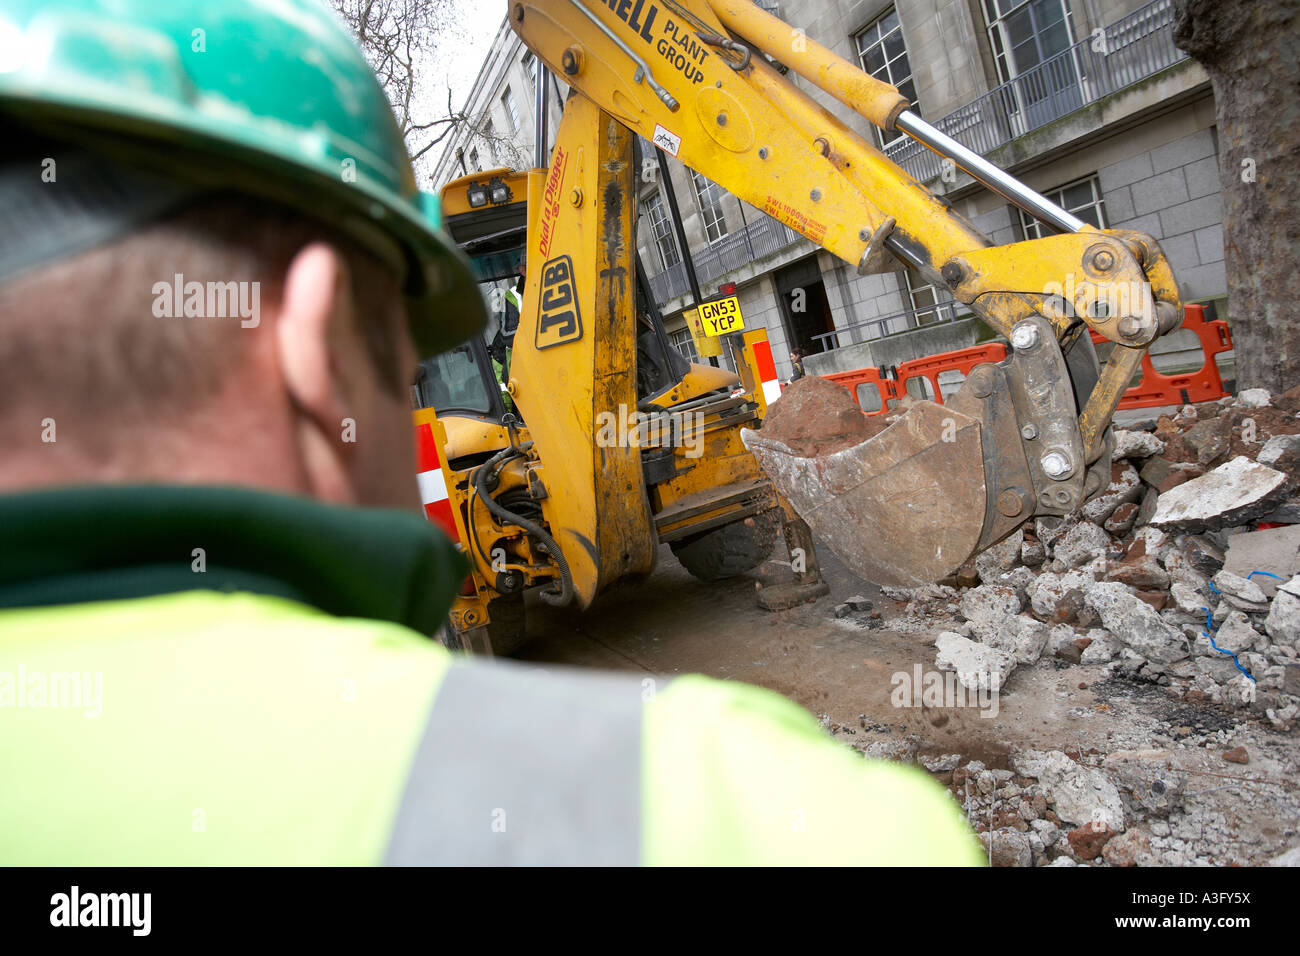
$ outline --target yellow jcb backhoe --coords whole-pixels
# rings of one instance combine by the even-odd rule
[[[1094,229],[920,119],[897,91],[746,0],[517,0],[509,5],[510,24],[531,50],[573,89],[565,114],[579,109],[593,138],[556,149],[548,174],[537,176],[538,233],[530,227],[529,281],[520,333],[556,349],[577,348],[572,329],[548,304],[556,289],[545,277],[569,255],[551,225],[563,210],[601,203],[595,258],[573,263],[574,295],[596,297],[596,324],[615,317],[606,307],[627,289],[631,195],[627,130],[637,134],[865,273],[894,270],[901,261],[950,291],[1013,346],[1006,361],[977,367],[946,406],[922,401],[868,442],[822,458],[808,459],[751,428],[744,437],[778,490],[851,570],[875,582],[910,585],[940,579],[1035,515],[1065,515],[1110,482],[1111,416],[1153,339],[1176,328],[1181,312],[1175,279],[1156,241],[1140,232]],[[891,135],[909,135],[1061,234],[999,247],[787,77],[790,70]],[[629,347],[611,362],[574,361],[572,388],[604,387],[632,374]],[[1116,343],[1105,368],[1099,367],[1089,329]],[[545,385],[533,370],[522,370],[516,385],[522,397]]]
[[[632,134],[579,98],[568,102],[549,166],[521,173],[498,169],[453,180],[440,193],[445,227],[471,260],[492,310],[503,321],[516,300],[502,291],[526,261],[528,275],[515,332],[503,325],[421,364],[414,388],[416,429],[428,460],[419,466],[427,513],[458,540],[474,566],[442,638],[450,646],[480,653],[509,654],[526,639],[524,592],[535,589],[546,604],[586,608],[601,590],[625,576],[650,573],[662,542],[694,576],[710,582],[748,571],[767,559],[783,530],[792,554],[793,579],[762,591],[760,604],[785,606],[826,593],[807,526],[782,501],[740,438],[744,427],[759,425],[775,380],[763,387],[759,356],[769,347],[762,329],[728,339],[739,373],[688,362],[673,348],[634,260]]]

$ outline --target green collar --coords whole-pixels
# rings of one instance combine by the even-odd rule
[[[187,590],[248,591],[290,598],[333,614],[397,622],[429,635],[441,626],[468,566],[451,542],[416,514],[387,510],[334,507],[300,497],[234,487],[156,485],[74,487],[0,496],[0,609],[134,598]]]

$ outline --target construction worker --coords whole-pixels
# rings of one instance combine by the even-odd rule
[[[863,761],[824,736],[811,716],[775,693],[696,677],[644,678],[455,660],[432,639],[468,569],[460,553],[417,514],[407,387],[417,359],[481,331],[484,309],[468,270],[420,205],[401,135],[367,63],[315,0],[257,4],[240,0],[34,0],[0,12],[9,60],[0,76],[0,122],[8,126],[0,160],[0,529],[0,864],[843,863],[977,863],[980,854],[955,802],[917,769]]]
[[[520,319],[526,268],[525,262],[522,258],[517,268],[517,274],[515,286],[506,289],[503,295],[503,308],[499,326],[493,337],[489,350],[498,378],[503,385],[508,382],[513,343]]]
[[[526,261],[522,259],[517,268],[517,277],[514,287],[505,292],[506,308],[506,318],[501,332],[504,346],[508,353],[512,348],[522,309],[522,297],[526,280]]]

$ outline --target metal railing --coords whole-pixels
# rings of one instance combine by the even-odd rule
[[[784,249],[799,238],[798,234],[775,219],[762,213],[756,213],[757,217],[739,230],[730,233],[701,250],[691,253],[700,284],[710,283],[750,263]],[[658,305],[686,292],[689,286],[683,263],[678,262],[663,272],[649,278],[651,292]]]
[[[983,156],[1021,136],[1045,126],[1188,58],[1173,42],[1174,13],[1171,0],[1156,0],[1107,26],[1056,55],[943,117],[932,125]],[[885,148],[886,155],[919,181],[925,182],[943,173],[943,159],[914,140],[905,138]]]
[[[950,300],[944,302],[903,311],[838,328],[830,332],[812,336],[824,352],[849,345],[862,343],[890,335],[949,322],[975,315],[968,306],[958,301]]]

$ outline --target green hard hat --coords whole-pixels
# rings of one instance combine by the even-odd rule
[[[358,48],[320,0],[6,0],[0,7],[0,124],[7,118],[25,128],[141,166],[186,184],[186,190],[235,191],[291,207],[338,230],[394,264],[403,278],[416,344],[425,355],[451,347],[479,331],[487,321],[483,301],[466,261],[440,229],[437,198],[417,190],[408,153],[382,89]]]

